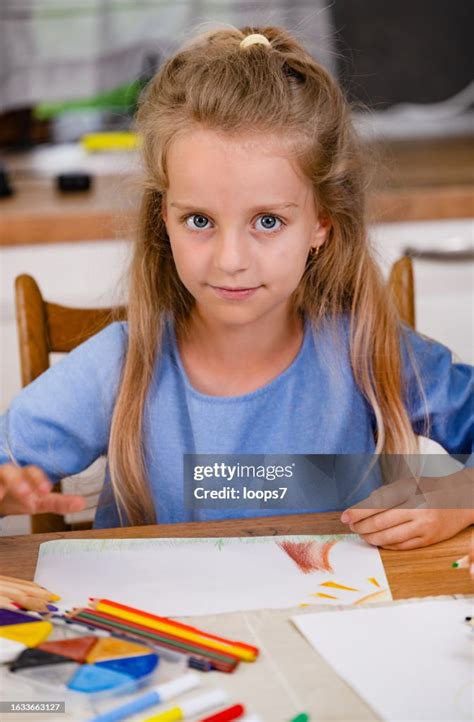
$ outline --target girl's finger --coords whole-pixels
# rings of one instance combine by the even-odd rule
[[[362,534],[362,538],[370,544],[376,546],[381,546],[385,547],[389,545],[392,546],[409,540],[417,536],[417,523],[410,521],[376,533]]]
[[[32,484],[32,485],[38,493],[46,493],[51,492],[52,484],[43,470],[38,467],[31,465],[22,468],[23,471]]]
[[[35,513],[48,513],[65,514],[81,511],[85,508],[87,501],[83,496],[58,493],[49,493],[37,499]]]
[[[351,525],[364,519],[373,516],[382,510],[378,508],[370,508],[364,509],[354,508],[350,508],[345,510],[341,516],[341,522]]]
[[[351,530],[359,534],[369,534],[385,530],[411,520],[413,515],[410,509],[391,509],[393,510],[382,511],[368,518],[358,522],[350,524]]]
[[[29,496],[35,493],[35,484],[30,478],[29,472],[17,467],[12,464],[7,464],[2,470],[2,479],[4,483],[4,500],[7,501],[7,497],[20,501],[23,503],[28,500]]]
[[[341,522],[351,524],[362,520],[380,512],[394,508],[410,502],[414,497],[418,488],[413,479],[401,479],[383,486],[375,490],[365,499],[358,504],[344,511],[341,517]]]
[[[422,547],[428,544],[424,543],[422,537],[414,537],[398,544],[390,545],[383,545],[384,550],[385,549],[399,551],[403,551]]]

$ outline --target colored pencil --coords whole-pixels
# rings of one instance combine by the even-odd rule
[[[232,641],[204,631],[195,627],[182,623],[170,618],[158,616],[141,610],[135,609],[107,599],[99,599],[89,598],[95,604],[106,604],[118,611],[117,612],[108,611],[117,615],[119,611],[136,614],[152,622],[156,621],[169,624],[176,628],[186,632],[192,632],[231,646],[247,651],[252,655],[257,656],[259,651],[256,647],[237,641]],[[146,622],[141,623],[146,624]]]
[[[190,643],[185,639],[164,634],[146,627],[117,618],[103,619],[105,615],[95,616],[99,614],[88,610],[81,610],[68,614],[68,618],[74,621],[82,623],[86,626],[96,627],[110,631],[114,630],[121,630],[126,636],[144,638],[172,650],[190,654],[195,658],[210,661],[215,668],[224,672],[232,672],[240,662],[238,658],[229,654],[194,643]]]
[[[136,642],[137,640],[143,642],[138,636],[123,632],[116,629],[105,629],[105,627],[99,627],[80,621],[72,621],[64,615],[52,614],[48,615],[37,613],[39,619],[46,619],[50,621],[55,625],[62,626],[72,631],[77,631],[84,635],[85,630],[93,632],[97,636],[112,637],[128,641]],[[166,647],[158,644],[151,639],[144,640],[159,654],[165,659],[172,662],[176,662],[182,660],[183,656],[188,656],[187,654],[170,647]],[[192,657],[187,658],[188,666],[191,666]],[[195,668],[201,668],[198,664]],[[195,662],[200,663],[199,659]]]
[[[165,617],[161,617],[105,599],[91,599],[93,608],[100,611],[161,631],[212,647],[234,655],[245,661],[254,661],[258,655],[258,648],[249,645],[221,638],[185,624],[180,623]]]
[[[468,555],[465,556],[452,563],[452,568],[467,568],[469,565],[469,559]]]
[[[239,663],[239,659],[237,656],[227,652],[222,652],[204,644],[196,642],[189,642],[186,639],[152,629],[146,626],[120,619],[104,613],[92,612],[87,609],[72,614],[71,618],[77,620],[82,620],[86,623],[93,624],[100,624],[104,626],[126,630],[130,632],[136,631],[151,637],[165,641],[173,644],[191,646],[197,650],[201,650],[205,653],[217,658],[221,658],[231,662]]]
[[[206,659],[211,661],[220,671],[229,672],[233,671],[240,661],[237,659],[228,657],[215,651],[207,653],[199,647],[187,644],[185,640],[166,640],[157,633],[150,629],[139,630],[120,626],[128,636],[133,636],[157,643],[164,647],[183,653],[187,653],[191,654],[196,658]],[[83,623],[102,629],[112,630],[114,627],[102,621],[92,622],[88,617]]]

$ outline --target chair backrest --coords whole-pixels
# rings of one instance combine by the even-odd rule
[[[388,281],[388,285],[394,299],[400,319],[411,328],[415,329],[415,296],[414,285],[413,266],[411,258],[407,256],[404,256],[395,262],[391,268]]]
[[[50,367],[50,353],[68,352],[104,328],[115,318],[122,319],[126,318],[126,309],[122,307],[115,309],[108,308],[86,309],[67,307],[48,302],[44,299],[34,277],[24,274],[15,278],[15,296],[22,385],[26,386]],[[91,528],[90,522],[67,525],[62,516],[50,514],[32,516],[32,529],[33,533],[66,530],[73,528]]]

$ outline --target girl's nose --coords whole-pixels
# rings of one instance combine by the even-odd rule
[[[214,252],[214,263],[217,269],[222,272],[231,275],[248,268],[250,261],[250,250],[248,241],[245,238],[244,234],[237,231],[228,231],[220,234],[216,241]]]

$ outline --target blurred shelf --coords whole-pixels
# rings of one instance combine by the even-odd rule
[[[138,158],[132,154],[117,157],[78,156],[77,147],[64,148],[41,148],[27,155],[5,157],[16,192],[11,198],[0,199],[0,245],[6,246],[109,239],[133,237],[140,192]],[[441,139],[388,141],[367,144],[367,156],[372,157],[375,171],[368,202],[370,221],[379,223],[473,217],[474,213],[474,147],[471,137]],[[53,176],[66,169],[93,172],[93,186],[89,192],[72,195],[59,194],[54,188]]]

